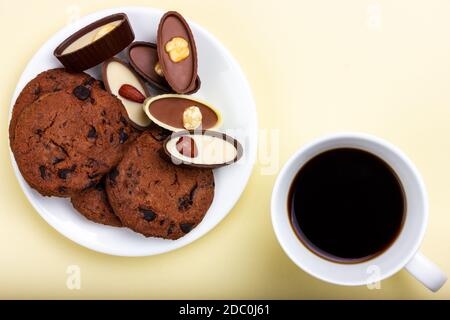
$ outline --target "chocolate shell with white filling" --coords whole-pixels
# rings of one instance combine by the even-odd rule
[[[141,79],[130,67],[126,62],[116,58],[112,58],[104,63],[102,67],[102,77],[107,91],[120,99],[126,110],[132,125],[136,128],[142,130],[149,126],[152,121],[148,118],[143,109],[143,103],[150,95],[149,90]]]
[[[135,36],[126,14],[122,13],[118,13],[106,17],[96,21],[79,30],[64,41],[55,49],[54,56],[69,70],[75,72],[81,72],[97,65],[107,60],[120,52],[130,45],[133,41]]]
[[[157,45],[153,43],[140,41],[136,41],[131,44],[128,49],[128,56],[130,63],[134,70],[154,88],[167,93],[172,93],[174,92],[166,80],[162,70],[160,67],[157,49]],[[198,91],[202,85],[199,77],[197,77],[194,88],[185,94],[192,94]]]
[[[164,143],[164,152],[174,165],[181,165],[190,167],[214,169],[229,165],[237,162],[243,157],[243,147],[237,140],[221,132],[206,130],[181,131],[173,134],[166,139]]]
[[[186,130],[214,130],[220,127],[222,123],[222,118],[221,114],[217,109],[205,102],[187,95],[166,94],[147,99],[144,104],[144,111],[151,120],[158,125],[163,128],[174,132]]]
[[[198,67],[197,50],[193,34],[188,24],[180,13],[173,11],[169,11],[162,17],[158,28],[157,39],[157,49],[160,66],[168,84],[176,93],[185,94],[193,91],[197,85],[196,82],[198,77],[197,72]]]

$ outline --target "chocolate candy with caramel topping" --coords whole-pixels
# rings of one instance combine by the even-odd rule
[[[197,51],[193,34],[186,20],[178,12],[170,11],[163,16],[159,24],[157,40],[157,48],[160,66],[168,84],[177,93],[185,94],[192,91],[197,85]]]

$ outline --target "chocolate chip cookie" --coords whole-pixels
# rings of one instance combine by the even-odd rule
[[[193,169],[176,166],[162,158],[162,143],[156,139],[161,134],[153,130],[142,133],[129,148],[117,168],[110,173],[106,181],[106,189],[110,203],[116,214],[125,226],[147,237],[157,237],[169,239],[178,239],[188,233],[201,222],[212,202],[214,195],[214,179],[212,171],[208,169]]]
[[[105,189],[104,179],[102,179],[100,183],[96,186],[81,193],[71,198],[71,202],[75,209],[88,219],[94,222],[101,224],[118,227],[122,227],[122,224],[118,217],[115,214],[108,201]]]
[[[60,91],[44,95],[23,110],[18,117],[12,148],[15,158],[22,175],[29,185],[45,196],[52,196],[69,197],[96,185],[104,175],[119,163],[127,146],[135,132],[129,124],[125,110],[120,100],[110,94],[103,89],[98,81],[91,82],[75,87],[72,92]]]
[[[9,128],[9,134],[11,145],[15,136],[15,129],[18,117],[24,109],[31,105],[31,104],[42,96],[52,92],[67,91],[72,92],[76,87],[93,81],[95,80],[85,73],[70,73],[61,68],[53,69],[41,73],[27,84],[21,92],[15,103],[12,113],[12,116]]]

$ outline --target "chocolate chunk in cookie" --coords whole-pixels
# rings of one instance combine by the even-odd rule
[[[21,92],[14,105],[9,130],[10,141],[11,145],[15,136],[15,129],[19,115],[25,109],[38,99],[47,94],[62,91],[72,92],[77,86],[87,83],[94,83],[95,80],[86,73],[68,73],[65,69],[60,68],[56,69],[52,69],[41,73],[27,84]]]
[[[99,184],[84,191],[79,194],[72,197],[71,202],[75,209],[88,219],[94,222],[101,224],[118,227],[122,226],[120,219],[115,215],[108,201],[104,185],[104,179]]]
[[[154,128],[145,132],[130,146],[116,170],[109,174],[106,183],[107,194],[114,211],[125,226],[148,237],[159,237],[169,239],[178,239],[188,233],[200,223],[210,206],[214,196],[214,179],[212,171],[208,169],[195,169],[176,166],[160,156],[162,143],[153,137],[158,135]]]
[[[101,178],[119,163],[127,146],[136,136],[135,130],[131,126],[123,125],[122,117],[126,117],[126,112],[120,100],[99,87],[98,83],[92,81],[90,94],[97,104],[92,104],[90,99],[81,100],[70,92],[60,91],[48,94],[43,96],[23,110],[18,118],[12,148],[16,161],[21,172],[26,181],[43,195],[69,197],[79,193],[89,185],[96,185]],[[117,138],[113,142],[109,141],[111,135],[119,136],[120,132],[127,137],[126,141]]]

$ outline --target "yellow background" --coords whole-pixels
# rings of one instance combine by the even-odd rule
[[[363,131],[377,135],[394,143],[409,155],[422,173],[430,194],[430,220],[422,251],[450,275],[450,1],[378,0],[330,1],[244,0],[208,1],[204,0],[117,1],[109,0],[70,0],[48,1],[0,0],[0,27],[3,46],[0,55],[1,120],[0,223],[0,298],[343,298],[389,299],[394,298],[450,298],[450,282],[438,294],[432,294],[404,271],[383,282],[380,290],[340,287],[316,280],[296,267],[282,251],[274,235],[270,220],[270,194],[276,175],[262,175],[264,164],[258,160],[248,186],[239,203],[226,219],[208,235],[183,249],[159,256],[144,258],[119,258],[96,253],[71,242],[47,225],[33,209],[19,187],[10,164],[7,134],[10,100],[20,75],[36,50],[54,33],[64,26],[78,5],[82,15],[104,8],[129,5],[141,5],[178,10],[210,31],[228,48],[240,63],[250,82],[256,101],[261,129],[280,130],[279,160],[281,166],[295,150],[307,142],[324,134],[345,130]],[[79,264],[82,278],[80,291],[66,289],[66,267]]]

